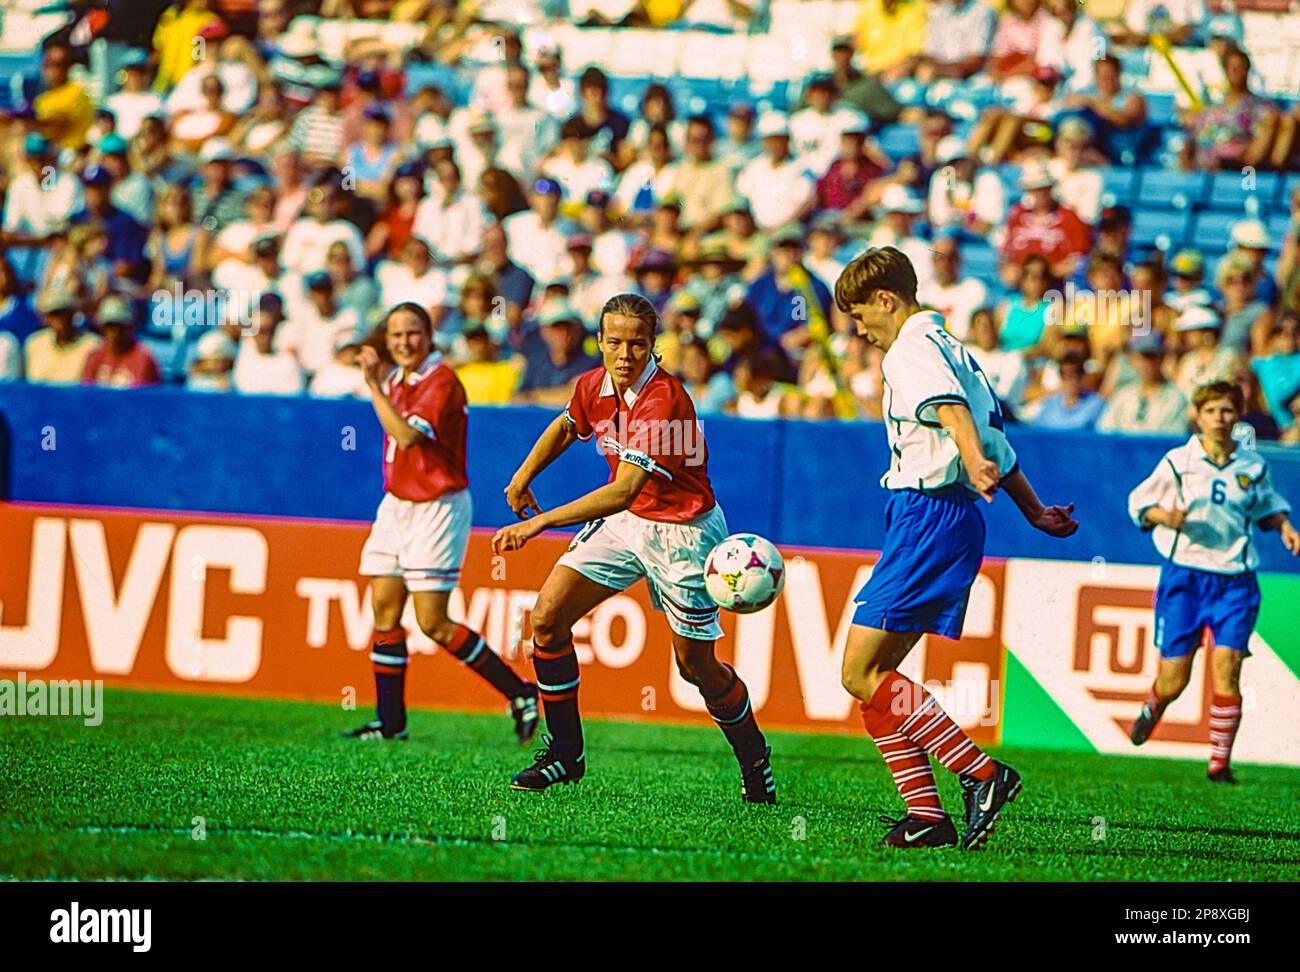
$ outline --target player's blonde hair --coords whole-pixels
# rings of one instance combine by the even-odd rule
[[[908,257],[895,247],[885,246],[867,250],[852,260],[844,269],[835,284],[835,302],[840,311],[847,313],[854,304],[866,303],[874,291],[883,290],[897,294],[910,304],[916,301],[917,280],[915,271]]]

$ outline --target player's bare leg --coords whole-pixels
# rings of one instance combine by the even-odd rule
[[[451,620],[448,611],[451,591],[434,591],[412,593],[417,622],[424,633],[443,649],[481,677],[507,700],[517,739],[522,746],[531,740],[538,726],[537,689],[535,685],[519,677],[487,644],[480,634],[463,624]]]
[[[377,576],[371,578],[371,591],[373,622],[370,656],[375,678],[377,706],[376,718],[345,734],[345,738],[364,740],[389,739],[403,740],[407,738],[406,713],[404,698],[404,686],[408,657],[405,632],[400,625],[407,594],[405,583],[401,577]]]
[[[511,782],[512,789],[541,790],[555,782],[574,782],[586,773],[583,738],[577,698],[580,680],[579,667],[572,641],[572,630],[577,621],[618,591],[591,580],[569,567],[556,564],[543,585],[530,616],[533,635],[533,662],[547,725],[546,747],[538,752],[533,765],[515,775]]]
[[[1161,658],[1155,680],[1130,732],[1131,741],[1136,745],[1142,745],[1149,737],[1158,723],[1168,705],[1176,699],[1188,685],[1194,651],[1180,657]]]
[[[1014,799],[1022,786],[1017,772],[989,758],[940,707],[931,693],[896,670],[921,636],[915,632],[894,632],[861,625],[851,625],[842,666],[842,684],[860,703],[865,728],[882,753],[909,813],[897,821],[881,843],[895,847],[946,846],[957,843],[958,835],[941,803],[929,761],[930,754],[961,779],[966,807],[966,830],[960,841],[967,849],[980,846],[989,836],[1004,805]]]
[[[1216,646],[1213,650],[1210,659],[1214,692],[1209,711],[1211,753],[1207,776],[1213,783],[1236,784],[1230,765],[1231,749],[1242,718],[1242,699],[1240,691],[1240,674],[1245,655],[1243,651],[1224,646]]]
[[[756,722],[746,685],[732,667],[717,659],[714,641],[695,639],[673,632],[672,640],[677,667],[683,679],[698,688],[710,714],[729,742],[742,769],[742,796],[745,802],[771,804],[776,803],[776,791],[770,763],[771,750]]]

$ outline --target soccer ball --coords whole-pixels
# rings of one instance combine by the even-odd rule
[[[729,536],[716,546],[707,557],[705,567],[705,582],[708,593],[720,607],[741,614],[755,613],[771,605],[782,590],[785,574],[783,558],[775,546],[763,537],[743,533]]]

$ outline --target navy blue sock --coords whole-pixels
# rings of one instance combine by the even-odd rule
[[[583,752],[583,737],[577,701],[579,682],[579,666],[571,639],[560,644],[543,647],[534,642],[533,661],[548,731],[553,739],[553,745],[565,755],[574,757]]]
[[[404,693],[405,678],[408,662],[408,654],[404,629],[397,628],[391,630],[374,632],[370,657],[373,665],[377,702],[377,715],[384,732],[395,733],[405,730],[407,720]]]

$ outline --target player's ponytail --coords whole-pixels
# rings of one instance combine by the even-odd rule
[[[650,325],[650,338],[652,346],[656,343],[660,328],[659,314],[649,300],[641,295],[633,293],[620,293],[607,300],[600,312],[598,320],[598,335],[602,334],[605,314],[615,314],[635,318]],[[661,360],[661,354],[656,349],[652,355],[657,363]]]

